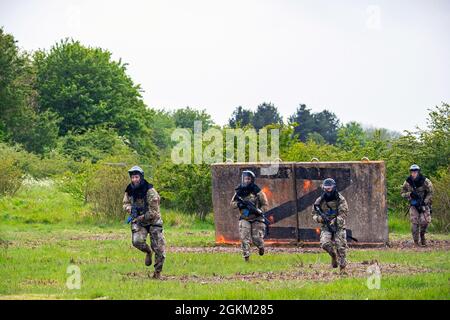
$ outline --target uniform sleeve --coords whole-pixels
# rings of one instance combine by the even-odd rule
[[[148,210],[145,215],[145,220],[149,220],[158,215],[160,210],[160,197],[157,191],[153,188],[148,190],[147,195]]]
[[[127,211],[129,211],[130,210],[132,206],[131,203],[131,198],[127,195],[129,194],[125,192],[123,199],[123,209]]]
[[[260,203],[260,209],[264,212],[266,212],[268,210],[269,206],[268,200],[266,194],[262,191],[261,191],[257,194],[259,205]]]
[[[236,194],[235,192],[231,200],[230,205],[233,209],[237,209],[238,207],[238,202],[235,200]]]
[[[315,201],[312,207],[312,212],[311,212],[313,220],[318,223],[319,216],[316,211],[315,212],[314,206],[319,205],[320,205],[321,197],[318,197]]]
[[[433,194],[434,191],[433,186],[430,180],[427,178],[425,181],[425,187],[427,192],[426,196],[424,200],[425,205],[429,205],[431,202],[431,201]]]
[[[409,199],[411,193],[409,185],[407,181],[405,181],[402,187],[401,194],[402,197],[408,199]]]
[[[339,202],[338,211],[338,215],[344,217],[344,218],[347,217],[348,211],[349,211],[347,202],[345,198],[341,195],[339,195]]]

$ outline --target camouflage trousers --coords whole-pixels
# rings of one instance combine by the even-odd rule
[[[322,230],[320,235],[320,239],[321,247],[331,255],[331,256],[336,255],[339,266],[344,267],[347,265],[346,256],[347,246],[346,233],[346,229],[339,228],[334,237],[334,242],[333,239],[333,234],[327,230]]]
[[[430,208],[427,206],[423,207],[424,209],[422,213],[419,213],[419,212],[416,207],[412,206],[411,206],[409,210],[411,226],[411,230],[414,241],[417,242],[419,239],[419,233],[425,234],[426,230],[428,226],[431,221],[431,217]]]
[[[153,251],[155,254],[155,261],[154,265],[155,271],[161,271],[165,260],[165,239],[162,226],[142,226],[137,223],[132,223],[131,227],[132,233],[132,242],[133,246],[142,251],[146,253]],[[147,235],[150,235],[150,239],[151,249],[146,242]]]
[[[259,248],[264,248],[264,238],[266,225],[262,222],[256,221],[252,222],[242,219],[239,222],[239,232],[241,241],[242,251],[244,257],[250,257],[250,246],[251,242]]]

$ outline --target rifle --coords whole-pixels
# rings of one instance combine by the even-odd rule
[[[134,220],[139,216],[144,214],[145,212],[145,207],[139,207],[135,205],[132,205],[131,212],[126,221],[127,225],[128,224]]]
[[[423,208],[425,205],[423,198],[416,192],[416,188],[414,184],[413,187],[413,192],[411,192],[411,194],[410,205],[416,208],[419,213],[419,214],[424,212]]]
[[[264,219],[264,223],[266,226],[266,236],[269,235],[269,225],[271,224],[270,222],[265,215],[263,211],[255,206],[251,201],[245,200],[241,197],[237,195],[235,197],[238,201],[240,203],[248,210],[248,213],[246,215],[247,217],[249,213],[252,213],[263,217]]]
[[[314,205],[314,209],[319,216],[321,217],[323,222],[327,228],[329,232],[331,232],[333,236],[333,238],[337,231],[337,228],[336,221],[332,226],[331,221],[337,217],[337,212],[333,212],[332,214],[327,214],[322,211],[319,205]],[[358,242],[359,241],[355,238],[346,233],[346,237],[356,242]]]

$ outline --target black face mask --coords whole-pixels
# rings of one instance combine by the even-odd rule
[[[411,185],[413,185],[413,183],[416,188],[419,187],[420,187],[424,184],[425,180],[425,178],[419,171],[419,173],[415,179],[413,179],[411,175],[407,178],[408,183]]]
[[[323,199],[328,202],[331,201],[337,200],[338,196],[338,193],[336,189],[332,189],[334,190],[330,192],[326,192],[324,191],[323,195]]]
[[[131,183],[127,186],[126,191],[129,196],[131,196],[136,199],[139,198],[145,198],[146,194],[149,189],[153,188],[153,185],[149,183],[144,179],[141,177],[140,183],[137,185],[133,185],[135,184]]]
[[[261,190],[257,185],[252,182],[248,185],[244,186],[242,184],[238,186],[235,190],[238,196],[242,197],[246,197],[251,194],[258,194]]]

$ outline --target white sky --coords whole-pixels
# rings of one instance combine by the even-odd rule
[[[218,124],[225,124],[236,106],[241,105],[254,110],[258,104],[265,101],[272,102],[278,107],[285,119],[294,112],[299,103],[304,103],[316,112],[326,108],[336,113],[343,122],[355,121],[396,130],[412,129],[416,125],[424,126],[428,108],[450,101],[450,36],[450,1],[401,1],[397,0],[383,1],[280,1],[246,0],[114,1],[0,0],[0,26],[4,26],[6,32],[13,34],[23,49],[32,50],[47,48],[62,38],[73,37],[86,45],[97,46],[110,50],[116,59],[121,58],[129,64],[128,71],[135,82],[141,84],[145,101],[150,107],[171,109],[188,106],[207,110]]]

